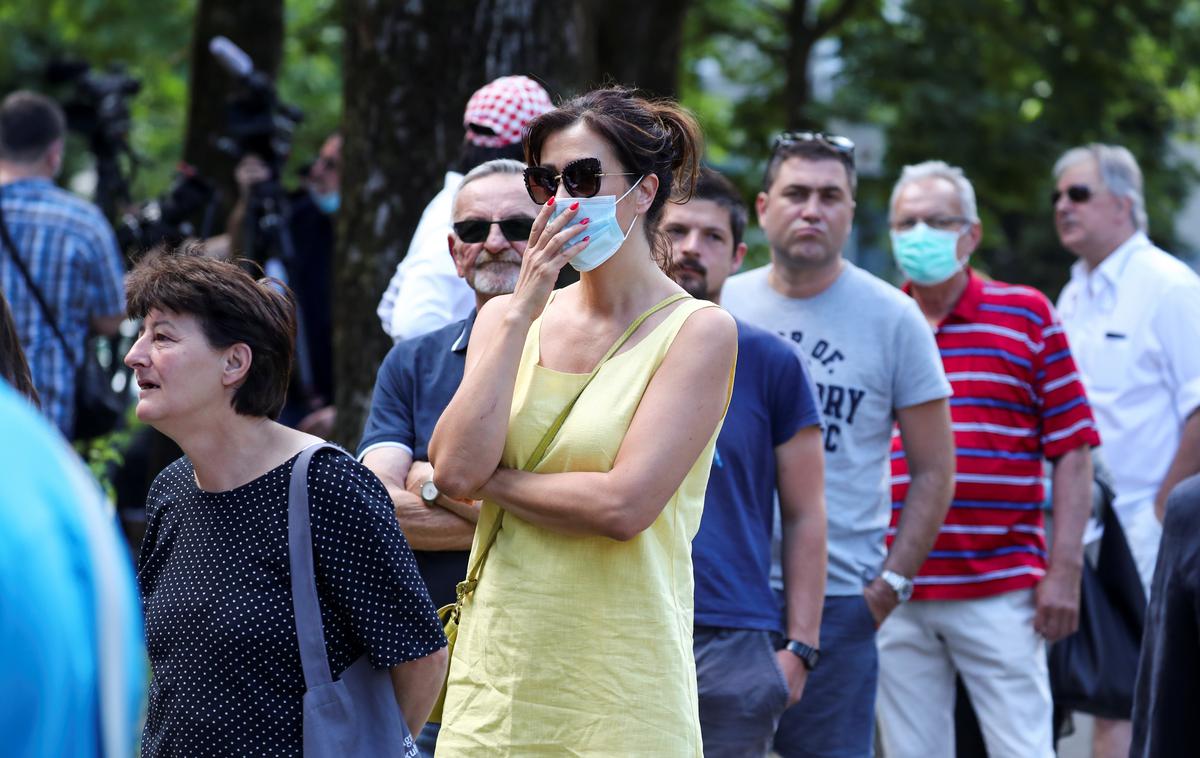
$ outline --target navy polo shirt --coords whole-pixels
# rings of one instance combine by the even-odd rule
[[[379,369],[370,410],[358,451],[360,460],[372,447],[400,447],[410,451],[414,461],[428,460],[428,444],[437,422],[463,379],[467,347],[476,314],[474,310],[468,318],[432,332],[399,342],[388,353]],[[456,584],[465,578],[469,551],[428,551],[412,550],[436,608],[454,602]]]

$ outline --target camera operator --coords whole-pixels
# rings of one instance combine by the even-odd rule
[[[17,91],[5,98],[0,108],[0,222],[8,229],[0,243],[0,284],[11,306],[21,344],[30,360],[33,381],[41,398],[41,409],[69,440],[75,428],[76,375],[84,358],[87,334],[115,335],[124,315],[123,265],[112,228],[96,206],[57,187],[53,181],[62,166],[66,123],[62,109],[50,98],[28,91]]]
[[[332,260],[334,245],[334,215],[338,209],[342,137],[335,132],[325,140],[316,159],[307,172],[303,188],[287,193],[286,227],[291,241],[291,260],[267,261],[268,267],[283,266],[284,279],[296,294],[301,320],[301,342],[298,346],[297,370],[291,384],[281,421],[319,436],[327,436],[333,421],[332,329]],[[240,255],[252,255],[245,245],[246,215],[256,191],[275,179],[270,166],[259,156],[252,153],[244,156],[235,168],[235,179],[239,189],[239,198],[232,211],[227,225],[232,251]]]

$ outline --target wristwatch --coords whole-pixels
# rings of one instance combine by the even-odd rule
[[[878,576],[893,589],[900,603],[907,602],[913,594],[914,584],[911,579],[893,571],[884,569]]]
[[[436,505],[436,501],[440,494],[440,492],[433,480],[431,479],[424,482],[420,488],[420,494],[421,498],[427,506],[432,507]]]
[[[786,641],[784,649],[794,654],[801,660],[808,671],[814,670],[819,663],[820,653],[818,649],[799,641],[790,639]]]

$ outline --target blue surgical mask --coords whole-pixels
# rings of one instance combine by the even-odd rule
[[[336,190],[332,192],[323,194],[313,191],[310,192],[313,201],[320,211],[328,215],[336,213],[340,206],[340,193]]]
[[[620,198],[610,195],[573,199],[580,204],[574,223],[584,218],[590,218],[588,225],[580,234],[568,241],[568,247],[579,243],[585,235],[591,237],[587,247],[568,262],[578,271],[585,272],[595,269],[614,255],[628,237],[639,218],[635,217],[628,230],[622,230],[616,216],[616,205],[641,184],[640,176]],[[555,203],[551,218],[556,218],[570,206],[569,198],[559,198]]]
[[[895,260],[907,278],[918,285],[931,286],[947,281],[964,266],[957,256],[957,241],[971,226],[965,226],[963,231],[942,230],[931,228],[921,220],[912,229],[901,232],[891,231],[891,239]]]

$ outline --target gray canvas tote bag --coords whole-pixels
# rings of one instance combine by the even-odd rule
[[[302,451],[292,469],[289,494],[288,539],[292,596],[306,691],[303,697],[303,755],[307,758],[403,757],[416,758],[418,750],[396,701],[389,670],[373,668],[365,652],[336,680],[332,679],[327,657],[314,570],[307,485],[307,474],[311,457],[323,447],[346,453],[331,443],[317,443]]]

